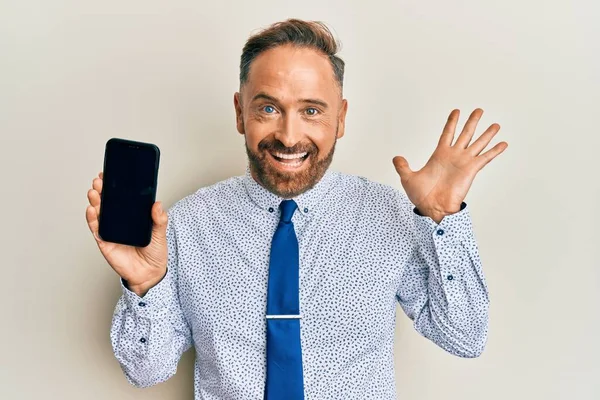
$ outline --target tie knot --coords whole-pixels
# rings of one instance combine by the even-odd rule
[[[281,202],[279,207],[281,211],[281,215],[280,222],[284,222],[288,223],[291,222],[292,217],[294,213],[297,208],[297,203],[293,200],[285,200]]]

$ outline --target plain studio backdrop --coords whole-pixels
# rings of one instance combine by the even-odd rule
[[[414,170],[422,167],[434,149],[449,112],[454,108],[462,110],[457,133],[476,106],[485,109],[475,137],[496,121],[502,128],[489,147],[505,139],[510,147],[478,173],[467,197],[491,297],[490,329],[487,347],[480,359],[462,359],[450,355],[416,333],[399,307],[395,353],[398,398],[404,400],[447,399],[498,399],[600,399],[600,264],[598,260],[600,187],[598,109],[600,105],[600,7],[593,1],[328,1],[277,2],[215,1],[0,1],[1,262],[0,399],[193,399],[193,349],[183,355],[175,377],[149,389],[137,389],[127,383],[108,342],[111,316],[120,294],[118,278],[99,253],[85,221],[86,193],[102,166],[105,141],[114,136],[152,142],[162,149],[158,196],[167,206],[203,186],[243,173],[247,162],[243,138],[235,129],[233,94],[238,88],[239,59],[244,41],[258,29],[289,17],[325,21],[343,44],[341,55],[347,64],[344,95],[349,101],[346,136],[339,140],[331,168],[402,188],[391,161],[395,155],[405,156]]]

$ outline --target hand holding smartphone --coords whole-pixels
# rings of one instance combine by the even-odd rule
[[[167,213],[159,202],[155,202],[160,153],[158,147],[154,144],[114,138],[105,143],[104,170],[93,180],[92,187],[88,192],[89,205],[86,211],[86,219],[102,254],[111,266],[127,283],[129,288],[141,296],[165,277],[167,262],[167,243],[166,239]]]

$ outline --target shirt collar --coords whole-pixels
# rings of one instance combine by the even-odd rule
[[[337,181],[339,173],[328,169],[318,183],[312,188],[297,196],[292,198],[298,206],[299,213],[306,217],[313,215],[321,208],[323,198],[331,189]],[[247,165],[243,181],[248,195],[253,202],[263,210],[271,213],[278,212],[280,203],[285,199],[271,192],[258,183],[251,175],[249,164]]]

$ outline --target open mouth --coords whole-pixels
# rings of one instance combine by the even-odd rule
[[[281,164],[293,167],[296,167],[302,165],[309,155],[308,152],[299,153],[293,154],[286,154],[274,152],[274,153],[269,152],[274,159]]]
[[[297,168],[303,165],[306,159],[310,156],[308,152],[299,153],[293,154],[286,154],[275,152],[268,152],[276,162],[277,165],[286,169],[292,169]]]

